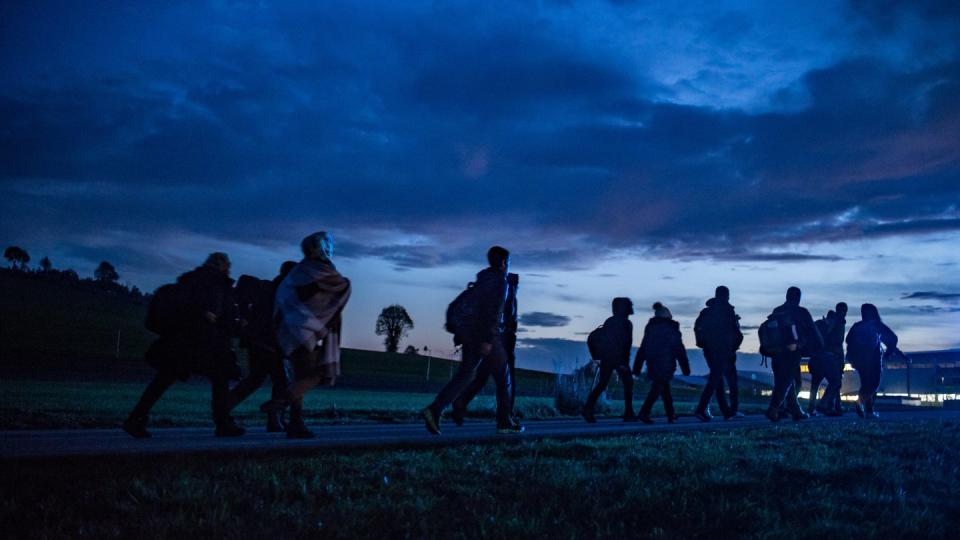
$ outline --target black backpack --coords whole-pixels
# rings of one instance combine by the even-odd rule
[[[148,330],[162,336],[174,335],[183,329],[188,320],[189,310],[189,292],[183,284],[174,283],[161,286],[155,291],[148,305],[145,326]]]
[[[790,345],[798,345],[799,341],[799,335],[796,323],[787,315],[776,315],[772,314],[760,326],[758,330],[758,335],[760,343],[760,354],[764,357],[771,357],[783,355],[788,352]]]
[[[458,335],[468,328],[475,318],[476,312],[476,283],[472,282],[448,305],[446,312],[444,329],[451,334]]]
[[[609,331],[604,325],[600,325],[588,335],[587,344],[592,359],[597,360],[613,360],[617,358],[618,352],[615,345],[610,338]]]

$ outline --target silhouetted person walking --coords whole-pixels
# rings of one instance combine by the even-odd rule
[[[744,339],[740,329],[739,318],[729,300],[729,289],[724,286],[717,286],[714,297],[708,300],[695,321],[694,330],[698,347],[702,348],[709,370],[708,379],[694,413],[695,418],[705,422],[713,419],[708,412],[709,401],[715,393],[720,410],[725,419],[741,418],[743,414],[738,412],[739,398],[738,394],[739,390],[736,368],[736,352]],[[730,387],[730,404],[728,405],[724,389],[724,378]]]
[[[594,408],[599,397],[606,389],[615,370],[618,374],[624,389],[624,421],[636,421],[636,416],[633,409],[633,379],[629,365],[629,359],[632,342],[633,326],[628,317],[634,313],[632,302],[629,298],[619,297],[612,300],[612,315],[602,324],[602,344],[599,359],[600,363],[597,383],[588,396],[581,414],[588,423],[595,423]]]
[[[504,306],[508,292],[507,278],[510,262],[510,252],[499,246],[493,246],[487,253],[489,267],[479,272],[475,283],[468,292],[469,318],[461,322],[462,326],[455,329],[454,340],[456,344],[462,344],[462,359],[454,376],[441,390],[432,403],[421,411],[427,430],[434,434],[440,434],[439,420],[444,409],[455,401],[474,379],[481,362],[488,363],[489,372],[497,386],[497,433],[520,433],[524,428],[511,419],[511,408],[512,382],[507,363],[507,354],[502,336]]]
[[[241,346],[247,349],[250,370],[248,375],[231,389],[228,401],[230,411],[245,400],[261,386],[268,375],[271,379],[272,385],[271,399],[284,399],[289,381],[284,364],[283,357],[276,342],[276,335],[273,320],[276,292],[280,283],[297,264],[293,261],[287,261],[282,264],[279,274],[271,281],[260,280],[249,276],[241,276],[236,287],[236,295],[240,312],[241,326]],[[286,432],[282,410],[273,410],[267,414],[267,424],[266,428],[268,432]]]
[[[853,325],[846,337],[847,349],[847,359],[860,375],[860,388],[856,411],[861,418],[868,415],[874,418],[880,416],[874,409],[874,400],[881,381],[883,359],[881,349],[881,342],[886,349],[886,357],[898,351],[897,347],[898,337],[882,321],[875,305],[867,303],[861,306],[862,320]]]
[[[676,419],[670,387],[670,382],[673,377],[678,361],[684,376],[691,373],[678,322],[672,320],[672,313],[658,301],[653,306],[656,315],[647,322],[641,344],[636,354],[633,373],[639,377],[645,361],[647,365],[647,376],[651,386],[647,396],[640,410],[639,419],[646,424],[653,424],[650,413],[657,399],[662,398],[665,411],[668,422],[673,423]]]
[[[772,421],[778,421],[780,417],[779,410],[783,404],[794,420],[801,420],[809,417],[802,410],[797,399],[797,394],[793,388],[795,384],[795,375],[799,368],[800,361],[803,355],[819,354],[823,347],[822,339],[810,314],[806,309],[800,306],[801,292],[798,287],[790,287],[786,294],[786,302],[775,309],[768,319],[776,320],[778,330],[787,344],[781,349],[772,353],[772,364],[774,376],[774,387],[769,408],[765,415]]]
[[[129,434],[140,439],[151,436],[146,429],[149,412],[157,401],[176,380],[186,380],[192,372],[210,377],[212,396],[211,405],[217,436],[240,436],[246,431],[229,417],[227,400],[229,379],[237,374],[238,369],[231,345],[232,336],[237,333],[237,312],[232,297],[232,280],[229,276],[231,264],[226,253],[211,253],[203,265],[178,277],[177,286],[182,305],[178,310],[182,321],[172,333],[161,336],[152,344],[148,353],[148,361],[158,370],[122,427]]]
[[[845,332],[845,318],[848,308],[846,303],[840,301],[834,310],[830,310],[825,317],[816,322],[817,327],[824,341],[824,348],[821,354],[811,357],[809,365],[811,377],[811,387],[807,413],[813,415],[821,414],[829,416],[838,416],[842,414],[841,396],[842,376],[844,365],[843,343]],[[822,400],[817,404],[819,386],[825,379],[828,384]]]
[[[294,382],[288,386],[285,397],[266,402],[260,408],[266,412],[280,410],[289,405],[291,414],[286,429],[288,438],[309,438],[314,436],[303,421],[303,399],[306,392],[318,386],[333,386],[340,373],[340,343],[343,311],[351,295],[351,282],[339,273],[332,261],[334,244],[332,236],[322,231],[310,235],[303,239],[301,246],[304,257],[280,283],[277,289],[274,311],[277,343],[282,353],[289,357],[294,373]]]
[[[510,391],[510,410],[514,411],[516,392],[516,376],[515,365],[516,357],[515,352],[517,340],[518,318],[517,297],[519,278],[516,273],[507,273],[507,297],[504,304],[501,340],[507,356],[507,364],[511,382]],[[483,388],[491,376],[492,362],[481,362],[471,383],[453,403],[451,417],[458,426],[463,424],[465,411],[469,404]]]

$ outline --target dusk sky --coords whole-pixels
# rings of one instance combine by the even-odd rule
[[[960,2],[587,2],[94,2],[0,2],[0,240],[89,277],[101,259],[114,263],[123,280],[148,291],[199,264],[210,251],[226,251],[234,261],[233,273],[272,278],[284,259],[299,259],[298,241],[311,231],[328,230],[337,239],[335,262],[355,288],[345,315],[345,346],[382,349],[373,324],[382,307],[399,302],[407,308],[417,326],[403,342],[448,356],[454,346],[442,328],[445,306],[484,265],[486,248],[498,243],[513,251],[513,270],[520,274],[521,365],[545,369],[586,359],[585,334],[605,319],[614,295],[633,298],[636,345],[654,300],[663,301],[681,323],[687,347],[693,347],[692,321],[717,284],[728,285],[745,327],[756,327],[794,284],[804,289],[804,303],[818,319],[840,299],[851,304],[850,323],[859,319],[859,304],[873,301],[906,350],[960,348]],[[743,350],[756,352],[756,332],[750,331]]]

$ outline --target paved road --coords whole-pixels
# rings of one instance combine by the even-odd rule
[[[250,429],[245,436],[236,438],[215,438],[211,428],[167,428],[151,430],[153,438],[144,440],[133,439],[119,429],[44,430],[0,431],[0,459],[31,457],[59,457],[93,455],[132,455],[207,452],[242,452],[284,449],[314,449],[435,446],[511,440],[635,434],[669,431],[724,430],[773,425],[761,416],[750,416],[740,420],[702,423],[691,417],[681,418],[676,424],[667,424],[662,417],[653,425],[638,423],[625,423],[617,419],[602,419],[593,426],[577,420],[528,421],[526,433],[516,435],[496,435],[493,422],[476,422],[457,427],[448,421],[443,424],[443,435],[437,436],[429,435],[421,424],[365,424],[312,426],[318,437],[308,440],[287,440],[283,434],[266,433],[261,426]],[[805,424],[866,421],[960,420],[960,411],[919,410],[884,413],[880,420],[862,420],[850,413],[840,418],[819,418],[807,420]],[[779,424],[793,424],[788,420]]]

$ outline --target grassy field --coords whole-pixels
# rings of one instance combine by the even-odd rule
[[[398,537],[593,538],[597,537],[908,538],[955,538],[960,522],[960,424],[931,421],[907,423],[857,423],[773,426],[751,430],[651,434],[603,439],[526,442],[416,450],[383,450],[238,456],[190,455],[141,458],[95,458],[0,462],[0,526],[6,537],[287,537]]]
[[[81,428],[114,427],[122,421],[139,397],[146,383],[0,380],[0,429]],[[419,422],[418,411],[433,399],[435,394],[360,390],[335,388],[310,392],[306,399],[307,416],[311,422]],[[210,425],[210,388],[198,378],[196,383],[175,384],[158,403],[151,417],[151,426],[161,427]],[[517,411],[526,419],[541,419],[561,417],[554,407],[553,398],[520,396],[517,401]],[[265,386],[235,410],[234,417],[243,424],[256,425],[263,421],[263,415],[256,408],[269,398],[269,389]],[[481,395],[471,404],[468,419],[488,421],[494,419],[495,401],[491,395]],[[611,415],[622,415],[622,401],[610,401]],[[693,409],[692,402],[677,402],[678,412],[687,413]],[[746,412],[760,412],[763,404],[748,404],[743,407]],[[663,414],[659,403],[653,412]]]

